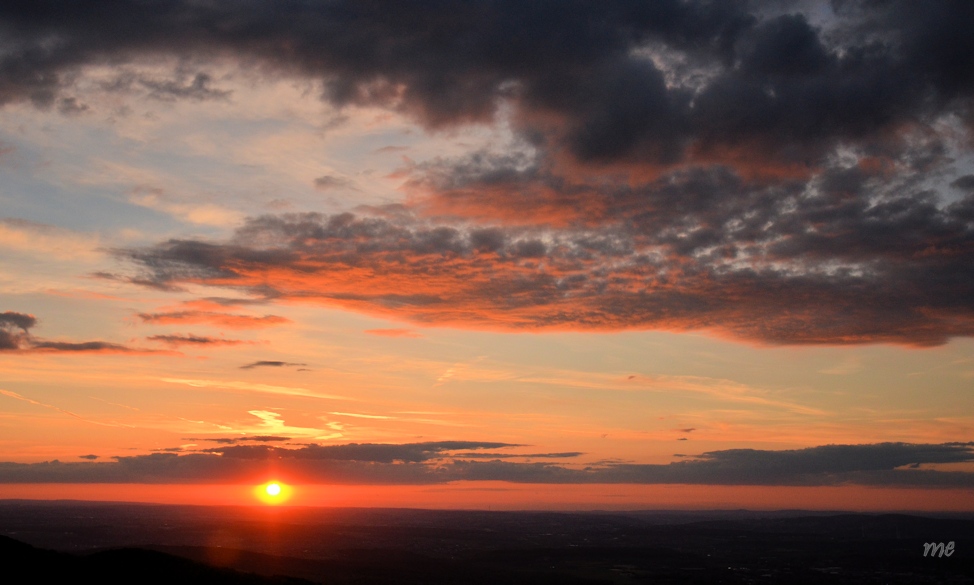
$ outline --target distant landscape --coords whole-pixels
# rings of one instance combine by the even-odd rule
[[[974,514],[854,514],[834,512],[658,511],[564,513],[544,512],[433,511],[410,509],[352,508],[337,509],[176,506],[60,501],[3,501],[0,506],[0,554],[9,571],[37,575],[37,580],[91,578],[104,582],[309,583],[339,584],[554,583],[600,584],[653,583],[974,583]],[[955,542],[952,555],[924,554],[924,543]]]

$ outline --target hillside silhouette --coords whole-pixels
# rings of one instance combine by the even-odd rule
[[[206,583],[216,585],[310,585],[310,581],[289,577],[270,577],[244,573],[236,570],[211,566],[185,558],[146,549],[119,549],[103,551],[83,556],[36,548],[31,545],[0,535],[0,556],[3,560],[4,570],[14,583],[61,583],[90,582],[102,584],[109,583],[171,584]]]

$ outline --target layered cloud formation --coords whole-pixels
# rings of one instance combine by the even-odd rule
[[[974,482],[974,472],[938,469],[938,465],[974,462],[972,443],[921,444],[887,443],[864,445],[830,445],[783,451],[740,449],[709,452],[667,464],[633,464],[615,463],[584,467],[527,460],[570,459],[582,453],[512,454],[456,451],[511,448],[521,445],[490,442],[444,441],[431,443],[314,445],[296,448],[232,444],[183,455],[172,453],[115,457],[115,461],[67,463],[56,461],[28,464],[0,463],[0,483],[219,483],[252,482],[270,472],[294,482],[324,483],[429,484],[463,481],[498,480],[525,483],[591,483],[814,486],[865,485],[933,487],[970,487]],[[275,437],[254,437],[260,442],[279,439]]]
[[[215,100],[232,98],[206,70],[214,63],[234,62],[271,76],[293,77],[318,83],[323,100],[338,108],[379,107],[400,112],[431,132],[474,124],[505,126],[511,143],[451,158],[406,163],[400,173],[408,196],[403,204],[338,215],[281,215],[250,218],[229,241],[172,240],[147,248],[118,251],[144,272],[129,280],[171,291],[188,284],[234,287],[268,300],[318,302],[422,324],[506,330],[585,329],[700,330],[765,344],[839,344],[886,342],[925,347],[974,334],[974,72],[974,7],[967,2],[767,1],[431,2],[416,6],[393,2],[144,2],[134,0],[69,6],[54,2],[7,2],[0,9],[0,102],[84,110],[74,89],[90,68],[110,64],[120,72],[102,89],[124,95],[138,88],[158,100]],[[138,63],[159,57],[181,60],[170,81],[139,77]],[[218,318],[208,313],[143,314],[147,322],[208,322]],[[328,191],[353,189],[346,180],[325,174],[315,184]]]

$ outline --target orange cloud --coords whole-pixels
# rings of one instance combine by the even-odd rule
[[[203,311],[176,311],[174,312],[152,313],[138,313],[139,317],[143,322],[153,324],[164,325],[204,324],[234,329],[250,329],[274,326],[291,322],[286,318],[274,315],[252,316],[248,315]]]
[[[216,346],[237,345],[248,342],[240,340],[194,335],[154,335],[146,338],[147,340],[165,343],[174,346],[188,345],[195,346]]]
[[[768,344],[849,344],[885,342],[916,346],[938,345],[953,336],[974,335],[974,320],[960,301],[964,291],[940,273],[952,270],[954,260],[904,264],[887,245],[881,253],[895,256],[859,275],[821,265],[807,249],[797,256],[788,250],[794,239],[753,251],[744,246],[730,257],[716,250],[703,255],[681,251],[695,238],[715,238],[707,234],[664,233],[653,239],[641,232],[586,229],[538,230],[428,226],[414,221],[309,214],[257,217],[239,230],[237,239],[224,245],[181,240],[130,253],[133,259],[157,270],[153,277],[163,285],[178,283],[256,291],[293,302],[312,302],[418,323],[495,330],[612,330],[636,328],[677,331],[706,330],[718,335]],[[283,319],[275,316],[254,317],[204,311],[141,314],[143,321],[162,324],[204,322],[237,327],[277,324]],[[263,248],[249,248],[245,241],[264,241]],[[811,237],[806,245],[811,249],[825,244]],[[925,270],[930,277],[916,281]]]

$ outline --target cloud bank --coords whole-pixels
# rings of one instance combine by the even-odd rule
[[[525,483],[600,483],[813,486],[863,485],[935,488],[974,486],[974,471],[941,471],[936,464],[974,463],[974,443],[830,445],[783,451],[740,449],[707,452],[666,464],[634,464],[612,463],[583,467],[544,462],[517,462],[509,458],[572,459],[582,453],[500,454],[476,450],[522,447],[518,445],[492,442],[445,441],[428,443],[319,445],[291,448],[256,445],[228,444],[189,454],[162,453],[116,457],[111,462],[88,462],[0,463],[0,483],[220,483],[253,482],[271,472],[296,483],[431,484],[459,481],[496,480]],[[493,457],[484,461],[481,455]]]

